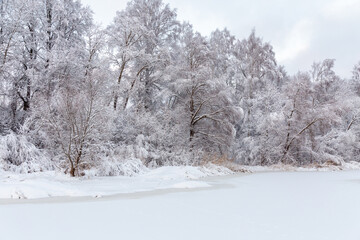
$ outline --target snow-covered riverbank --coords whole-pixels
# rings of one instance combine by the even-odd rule
[[[149,192],[167,189],[185,189],[208,188],[213,186],[208,181],[210,177],[215,177],[232,175],[236,173],[227,168],[218,166],[213,164],[209,164],[199,167],[189,166],[172,166],[149,169],[145,167],[138,173],[132,173],[131,176],[103,177],[97,177],[93,176],[89,177],[72,178],[60,172],[42,172],[27,174],[22,174],[7,172],[0,172],[0,200],[12,199],[16,200],[21,199],[36,199],[60,197],[93,197],[98,198],[121,194]],[[241,172],[238,174],[251,173],[282,172],[313,172],[349,170],[360,170],[360,164],[356,162],[351,162],[336,166],[332,165],[297,167],[289,165],[257,166],[244,166],[236,165],[230,166],[233,170]]]
[[[133,177],[105,177],[79,178],[71,178],[67,175],[54,172],[50,172],[26,174],[14,174],[7,172],[0,173],[0,199],[34,199],[54,197],[85,197],[83,196],[100,197],[118,194],[144,192],[165,189],[185,189],[211,187],[209,184],[200,179],[211,176],[218,176],[231,174],[232,172],[225,168],[212,165],[205,167],[185,167],[164,167],[151,170]]]

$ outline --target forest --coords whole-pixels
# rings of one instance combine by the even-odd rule
[[[320,62],[309,63],[309,70],[291,75],[278,63],[272,46],[252,31],[246,39],[238,39],[227,29],[216,29],[207,37],[194,30],[190,23],[178,21],[176,10],[161,0],[131,0],[123,11],[119,11],[109,26],[103,27],[94,23],[92,10],[73,0],[0,0],[0,170],[25,173],[55,170],[74,176],[94,175],[99,176],[124,175],[122,165],[127,164],[155,168],[160,166],[199,165],[211,162],[220,164],[227,162],[244,165],[260,165],[287,164],[298,166],[330,162],[334,164],[360,160],[360,63],[354,63],[351,79],[343,78],[334,71],[335,59],[325,59]]]

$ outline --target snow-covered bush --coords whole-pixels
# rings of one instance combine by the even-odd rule
[[[55,166],[50,160],[49,155],[43,150],[38,149],[33,143],[29,142],[26,136],[18,134],[12,132],[9,134],[4,136],[0,136],[0,168],[5,170],[10,171],[21,173],[27,173],[36,172],[40,171],[53,170]]]
[[[131,176],[129,177],[135,176],[139,174],[142,174],[148,171],[148,168],[143,164],[141,160],[135,158],[133,159],[125,159],[127,160],[116,158],[110,158],[112,159],[108,159],[105,161],[101,161],[97,167],[87,171],[85,171],[86,176]]]

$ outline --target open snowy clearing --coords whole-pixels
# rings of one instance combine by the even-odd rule
[[[285,240],[304,239],[308,240],[337,239],[360,240],[360,171],[345,171],[343,172],[325,172],[261,173],[246,175],[242,174],[201,180],[210,187],[196,190],[172,189],[136,194],[122,194],[98,199],[93,197],[77,198],[53,198],[45,200],[2,200],[0,207],[1,240],[24,239],[146,239],[234,239],[259,240],[264,239]]]

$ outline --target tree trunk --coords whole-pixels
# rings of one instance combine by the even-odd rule
[[[292,146],[292,144],[296,138],[296,137],[301,135],[308,129],[317,122],[321,120],[322,119],[315,119],[313,120],[305,127],[298,133],[294,136],[292,138],[286,146],[285,144],[285,147],[283,155],[281,159],[281,162],[285,164],[286,162],[286,157],[289,151],[291,146]]]
[[[195,126],[191,126],[190,129],[190,136],[189,141],[192,142],[195,134],[194,127]]]
[[[114,98],[114,103],[113,107],[115,111],[117,109],[118,95],[116,94]]]
[[[122,63],[118,79],[117,84],[119,86],[121,82],[124,71],[125,69],[126,63],[123,59],[123,63]],[[114,99],[114,110],[118,109],[117,108],[117,104],[119,96],[118,97],[118,92],[116,91]]]
[[[75,177],[75,169],[72,165],[70,171],[70,176],[73,177]]]
[[[70,164],[70,175],[71,177],[75,177],[75,170],[76,170],[74,166],[74,163],[70,156],[71,155],[68,155],[68,159]]]

